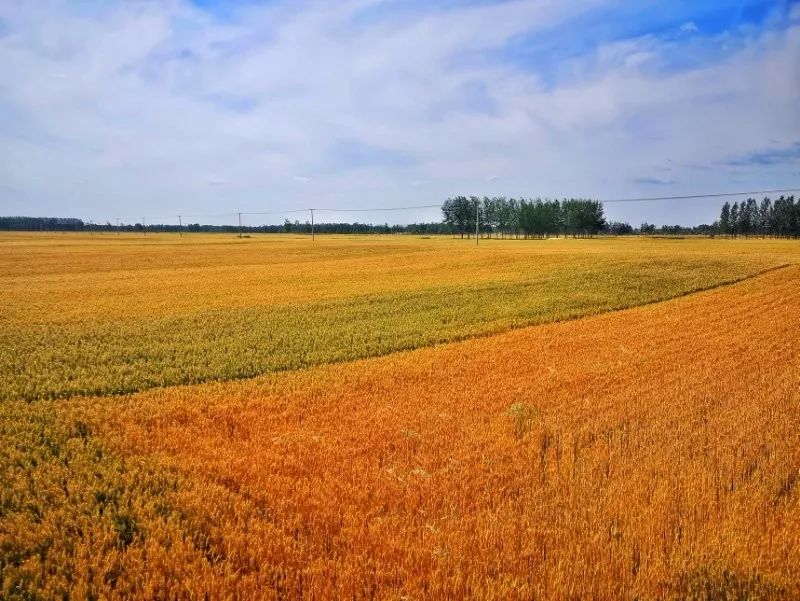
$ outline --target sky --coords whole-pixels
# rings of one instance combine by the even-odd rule
[[[435,204],[457,194],[612,199],[800,187],[800,1],[721,0],[583,0],[575,3],[552,0],[319,0],[225,1],[0,0],[0,215],[75,216],[100,221],[176,222],[231,223],[236,212],[276,213],[244,216],[250,225],[306,218],[306,214],[284,212],[312,207],[357,209]],[[606,204],[607,218],[632,222],[708,224],[717,218],[720,199]],[[440,219],[438,209],[400,212],[322,213],[317,220],[403,223]]]

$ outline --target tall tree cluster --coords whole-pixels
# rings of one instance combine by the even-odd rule
[[[602,231],[606,225],[602,202],[586,199],[566,199],[562,200],[513,198],[499,197],[456,196],[447,199],[442,206],[444,222],[463,237],[469,237],[476,232],[482,235],[537,237],[541,238],[560,235],[578,237],[590,237]]]
[[[740,236],[747,237],[753,236],[788,237],[796,238],[800,237],[800,199],[796,202],[794,196],[782,196],[773,202],[770,198],[766,197],[759,202],[753,198],[731,204],[727,201],[722,205],[718,226],[718,230],[721,235],[736,237]]]

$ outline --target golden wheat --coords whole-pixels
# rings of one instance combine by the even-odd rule
[[[241,245],[212,236],[198,242],[200,259],[169,238],[143,242],[64,238],[65,254],[36,237],[8,237],[0,242],[16,250],[2,255],[6,298],[22,303],[25,277],[53,291],[39,303],[39,329],[22,330],[4,356],[25,356],[34,333],[57,327],[91,328],[93,321],[75,318],[58,270],[96,273],[87,279],[86,302],[97,309],[100,328],[114,322],[131,337],[147,311],[170,306],[162,273],[127,313],[103,294],[115,289],[121,260],[128,252],[140,277],[152,264],[189,263],[209,275],[225,263],[253,262],[260,244],[303,254],[311,265],[340,252],[373,288],[365,299],[345,284],[326,300],[288,281],[268,283],[306,315],[289,330],[294,338],[309,334],[317,346],[309,368],[243,380],[156,389],[123,396],[24,401],[25,394],[0,402],[0,596],[6,598],[381,598],[586,599],[728,598],[791,599],[800,596],[800,312],[800,269],[796,244],[771,242],[669,241],[597,241],[584,245],[567,241],[549,256],[545,244],[484,246],[485,291],[443,273],[420,289],[380,289],[381,268],[407,253],[409,273],[464,261],[466,250],[447,241],[326,240],[321,248],[300,251],[298,239],[248,240]],[[733,285],[646,306],[335,365],[326,363],[645,303],[783,266]],[[219,288],[223,297],[212,311],[201,311],[209,290],[179,292],[170,320],[188,311],[205,334],[199,314],[225,323],[226,311],[241,317],[236,278]],[[69,394],[68,377],[104,379],[83,339],[49,349],[53,359],[69,352],[85,372],[63,371],[48,387]],[[407,346],[362,339],[369,350],[342,354],[340,321],[359,317],[365,329],[407,341]],[[181,354],[197,352],[184,340],[156,362],[141,338],[130,371],[182,370]],[[234,376],[243,371],[242,347],[228,346],[221,354]],[[5,307],[4,337],[20,320],[32,308]],[[264,277],[281,272],[274,257],[255,269]],[[110,353],[122,342],[100,336],[92,342]],[[130,389],[166,383],[139,377]],[[436,334],[419,336],[415,321]],[[263,311],[263,298],[245,310]],[[35,275],[20,275],[26,261]]]
[[[41,399],[86,394],[120,394],[161,386],[250,377],[264,373],[356,359],[653,302],[743,278],[800,257],[790,242],[754,241],[741,247],[734,241],[608,240],[488,241],[479,249],[448,239],[423,240],[406,238],[322,239],[312,245],[307,239],[278,236],[244,240],[215,236],[149,239],[58,235],[47,237],[4,235],[0,245],[0,399]]]
[[[789,598],[800,593],[800,497],[797,486],[800,469],[800,271],[795,266],[743,283],[657,305],[385,357],[238,382],[156,390],[126,398],[57,403],[62,423],[85,423],[133,466],[149,465],[180,476],[173,489],[152,487],[176,519],[133,512],[137,533],[118,569],[117,589],[96,576],[94,591],[112,596],[122,590],[143,598],[148,590],[191,598],[205,594],[267,598],[651,598],[689,595],[699,590],[761,598]],[[187,572],[162,550],[172,540],[181,541],[179,558],[195,567]],[[85,558],[81,573],[102,572],[102,558]],[[184,574],[183,589],[168,589],[163,574]]]

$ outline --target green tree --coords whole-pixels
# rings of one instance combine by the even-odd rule
[[[771,217],[772,207],[771,200],[766,196],[761,202],[759,208],[759,230],[762,236],[768,236],[771,232]]]
[[[731,229],[731,208],[730,203],[726,201],[723,205],[721,210],[719,222],[719,233],[726,236],[730,233]]]

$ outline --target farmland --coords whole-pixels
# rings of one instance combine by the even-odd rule
[[[777,600],[800,596],[800,327],[800,247],[793,241],[624,239],[520,241],[485,240],[478,246],[449,238],[373,237],[264,237],[15,235],[0,236],[0,476],[0,590],[5,597],[236,598],[709,598],[707,592]]]
[[[56,398],[79,394],[120,394],[161,386],[250,377],[263,373],[368,357],[652,302],[733,281],[797,260],[792,242],[751,243],[745,246],[720,242],[712,255],[697,241],[594,242],[558,240],[529,243],[486,241],[486,252],[457,240],[322,239],[311,246],[305,238],[270,237],[253,240],[208,236],[149,240],[108,236],[73,238],[58,235],[47,238],[11,236],[2,241],[0,260],[0,371],[0,399]]]

